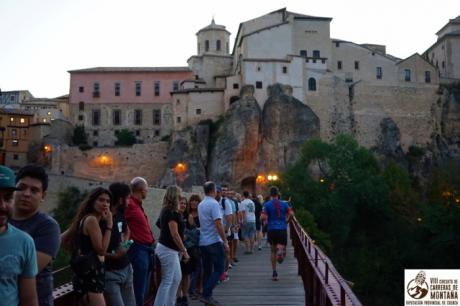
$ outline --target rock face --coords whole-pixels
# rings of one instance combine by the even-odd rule
[[[320,137],[320,126],[319,119],[311,109],[300,101],[284,93],[292,91],[288,86],[283,86],[278,83],[268,88],[269,94],[269,98],[265,104],[262,116],[262,145],[260,159],[262,165],[262,169],[266,171],[273,171],[277,172],[286,170],[289,165],[291,165],[299,159],[302,145],[308,139]]]
[[[209,178],[217,182],[228,183],[232,185],[235,182],[239,182],[248,176],[253,176],[257,171],[258,162],[257,164],[261,135],[261,130],[260,125],[262,113],[258,103],[253,96],[254,86],[244,86],[241,91],[241,99],[231,104],[230,108],[227,112],[215,135],[213,135],[214,141],[210,157],[208,170]]]
[[[380,133],[377,146],[371,149],[381,160],[385,160],[389,159],[394,160],[403,167],[407,167],[407,163],[405,155],[400,143],[401,135],[400,131],[393,119],[387,117],[380,120]]]

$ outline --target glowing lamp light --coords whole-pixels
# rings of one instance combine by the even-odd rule
[[[278,176],[276,175],[272,175],[272,180],[274,181],[278,180]]]
[[[324,183],[325,181],[325,179],[324,178],[320,178],[319,182],[320,180],[320,183]]]
[[[174,172],[179,173],[183,173],[187,171],[187,165],[185,163],[179,162],[179,164],[178,162],[174,168]]]
[[[422,218],[418,217],[420,218],[417,218],[417,221],[420,222],[422,221]]]
[[[270,182],[273,178],[272,175],[268,175],[267,177]]]
[[[43,149],[45,153],[50,153],[52,151],[52,147],[49,145],[45,145]]]
[[[265,183],[266,181],[265,177],[262,175],[258,175],[256,178],[256,183],[261,184]]]
[[[100,156],[99,157],[97,160],[98,164],[103,166],[107,166],[111,164],[112,162],[111,158],[110,157],[110,156],[104,154]]]
[[[456,203],[460,203],[460,198],[456,198],[455,201]]]

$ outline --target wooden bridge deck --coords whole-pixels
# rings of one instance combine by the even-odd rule
[[[279,281],[272,281],[271,277],[270,250],[269,246],[263,247],[261,251],[256,250],[252,255],[244,255],[244,244],[240,242],[237,258],[239,259],[238,265],[231,269],[229,274],[230,279],[216,287],[213,292],[213,297],[219,302],[221,306],[242,306],[246,305],[261,306],[265,305],[278,306],[295,306],[305,305],[305,295],[302,280],[297,274],[298,270],[297,260],[294,256],[294,251],[290,239],[288,239],[287,254],[286,258],[282,264],[277,266],[277,270],[279,277]],[[201,306],[205,304],[197,301],[190,301],[192,306]]]

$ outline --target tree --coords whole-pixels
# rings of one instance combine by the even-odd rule
[[[87,136],[86,134],[84,125],[77,125],[74,130],[72,140],[75,145],[87,145]]]
[[[136,138],[133,132],[126,129],[122,129],[116,134],[117,140],[116,145],[121,146],[131,146],[136,143]]]

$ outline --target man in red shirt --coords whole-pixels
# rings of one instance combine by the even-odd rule
[[[125,219],[131,232],[131,238],[134,242],[127,253],[133,268],[133,284],[136,301],[136,306],[143,306],[145,297],[147,296],[149,287],[150,273],[153,267],[153,263],[152,259],[154,255],[152,246],[155,241],[148,218],[142,206],[142,202],[146,197],[148,190],[148,185],[146,179],[139,177],[135,177],[130,181],[131,195],[128,200],[128,206],[125,211]]]

